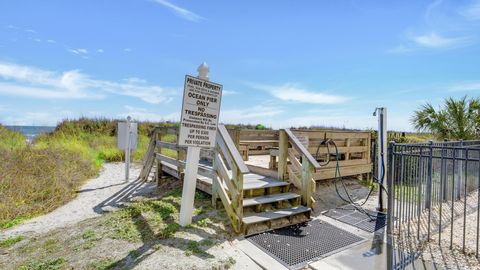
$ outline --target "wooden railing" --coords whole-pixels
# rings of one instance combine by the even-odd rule
[[[160,127],[156,127],[152,132],[150,139],[149,145],[147,149],[147,151],[144,156],[142,169],[138,177],[139,180],[143,181],[147,181],[153,166],[155,162],[155,152],[157,137],[161,129]]]
[[[302,199],[302,204],[312,208],[315,202],[315,201],[312,195],[315,191],[316,185],[313,175],[320,167],[319,163],[318,163],[308,150],[298,139],[292,132],[290,129],[280,130],[279,137],[279,147],[278,170],[278,177],[284,181],[288,179],[291,183],[301,191]]]
[[[370,156],[371,146],[370,141],[371,133],[363,131],[339,131],[317,130],[291,130],[294,135],[299,139],[310,153],[323,167],[314,174],[314,180],[333,179],[340,175],[345,177],[350,176],[360,176],[367,177],[366,174],[370,173],[372,164]],[[333,147],[333,143],[329,143],[329,151],[326,144],[327,139],[334,142],[338,148]],[[336,169],[338,164],[339,170]]]
[[[241,155],[244,160],[248,161],[250,155],[265,155],[270,154],[270,150],[278,148],[278,130],[265,130],[243,129],[229,129],[228,131]]]
[[[242,228],[243,208],[243,175],[249,172],[249,171],[228,132],[223,125],[219,125],[216,138],[216,147],[214,155],[214,170],[216,173],[213,178],[212,187],[212,200],[215,205],[218,198],[220,198],[236,232],[240,232]]]
[[[210,150],[202,149],[200,156],[209,161],[213,156],[213,168],[207,165],[200,163],[198,169],[198,175],[212,179],[211,194],[212,192],[212,201],[215,206],[218,198],[220,198],[236,232],[241,232],[242,227],[243,209],[243,175],[250,172],[249,171],[224,125],[219,125],[216,138],[216,146],[214,150]],[[145,158],[144,167],[139,178],[146,180],[155,161],[157,165],[156,177],[158,185],[161,178],[162,173],[165,172],[179,179],[183,179],[183,175],[185,166],[185,157],[186,149],[178,146],[178,128],[156,128],[153,133]],[[172,140],[172,135],[175,136]]]

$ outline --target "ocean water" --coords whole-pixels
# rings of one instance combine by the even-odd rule
[[[56,127],[48,126],[4,126],[7,128],[14,131],[17,131],[23,134],[26,138],[27,142],[31,142],[38,134],[52,132],[55,128]]]

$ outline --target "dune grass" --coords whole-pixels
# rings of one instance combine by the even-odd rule
[[[117,143],[116,130],[118,121],[106,119],[92,119],[83,118],[76,120],[66,120],[60,123],[52,133],[39,135],[32,144],[27,144],[26,139],[22,134],[7,129],[0,125],[0,229],[9,228],[31,218],[51,211],[67,202],[76,196],[76,190],[88,179],[96,175],[104,162],[115,162],[124,160],[124,151],[117,149]],[[139,123],[138,135],[138,149],[131,154],[132,161],[141,161],[147,149],[149,141],[148,133],[153,127],[154,123]]]
[[[0,228],[11,227],[30,217],[51,211],[72,199],[75,195],[75,191],[80,184],[97,173],[97,168],[85,153],[77,150],[58,147],[42,148],[30,146],[8,150],[0,148]]]
[[[6,149],[21,148],[26,146],[26,140],[24,136],[20,133],[15,131],[12,131],[0,125],[0,148],[2,149]]]

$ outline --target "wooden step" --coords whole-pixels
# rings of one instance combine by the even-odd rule
[[[244,177],[244,190],[261,189],[286,186],[290,185],[290,183],[278,180],[264,176],[259,175],[250,173],[251,174],[245,174]]]
[[[245,216],[242,220],[245,225],[249,225],[263,222],[276,219],[283,218],[302,213],[308,213],[312,210],[310,208],[303,206],[295,206],[297,207],[286,208],[273,211],[264,212],[256,213],[252,215],[248,216]]]
[[[243,201],[243,206],[245,207],[263,204],[278,202],[282,201],[287,200],[298,198],[300,197],[300,195],[295,193],[279,193],[281,194],[276,194],[261,196],[249,198],[245,198]]]

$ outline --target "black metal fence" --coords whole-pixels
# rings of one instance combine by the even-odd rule
[[[458,249],[465,253],[474,254],[479,258],[479,246],[480,210],[479,206],[480,196],[480,141],[446,141],[444,142],[434,142],[410,144],[402,144],[390,143],[389,150],[388,175],[388,219],[387,232],[391,235],[399,247],[416,253],[426,241],[435,242],[440,246]]]

